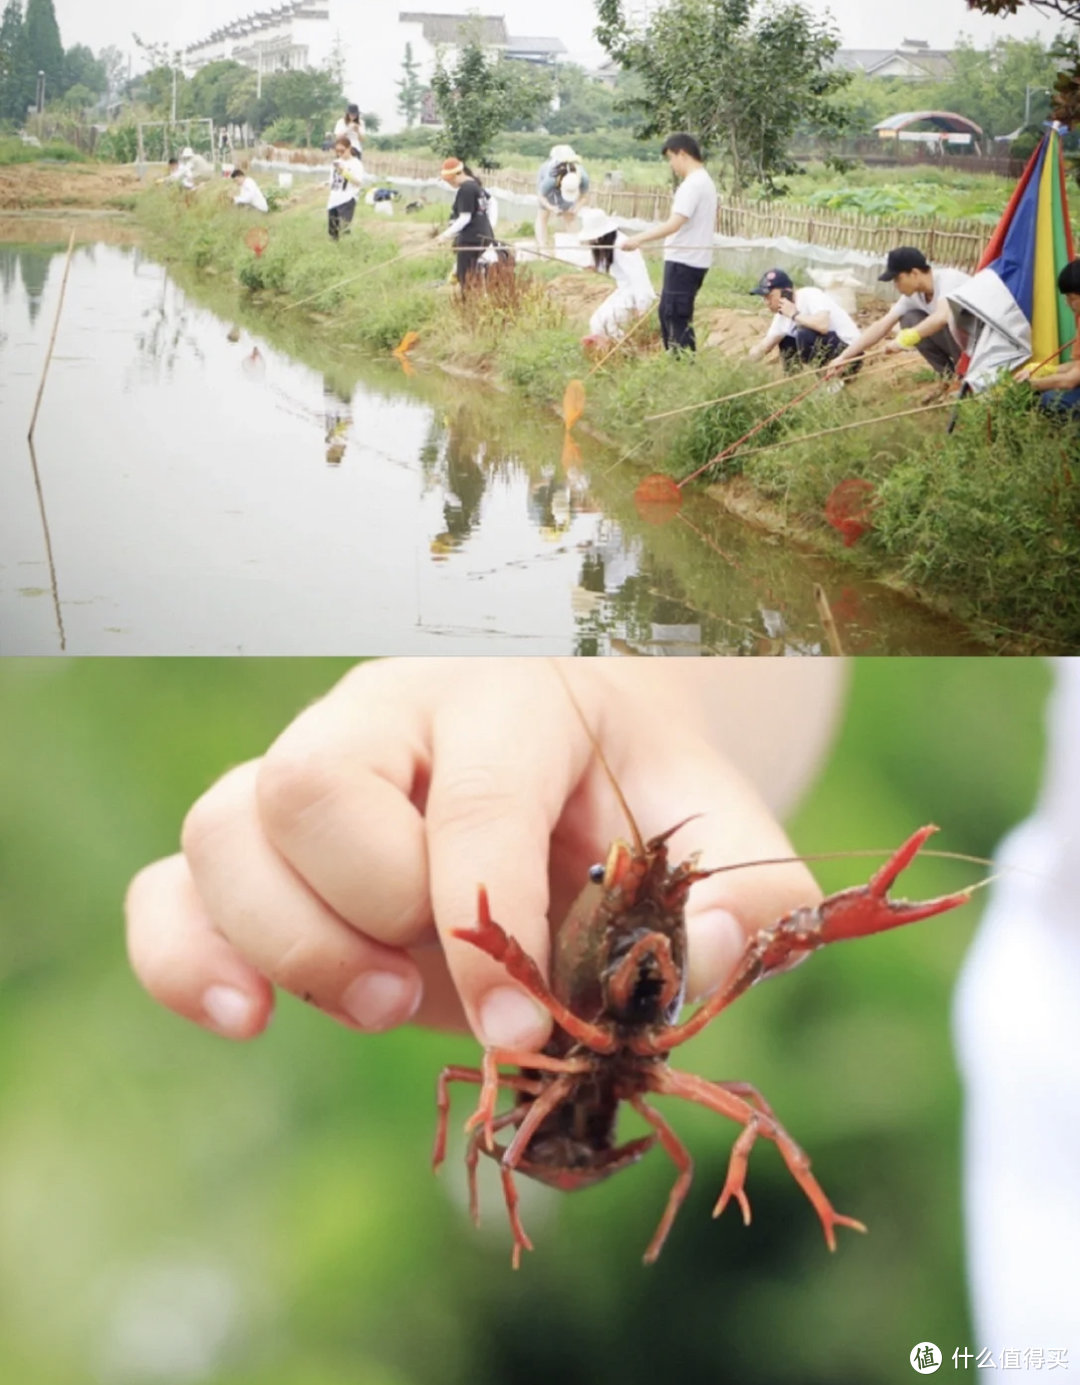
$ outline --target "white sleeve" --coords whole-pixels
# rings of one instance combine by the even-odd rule
[[[464,212],[453,220],[442,234],[439,239],[448,238],[458,233],[465,228],[471,219],[470,213]]]
[[[696,185],[692,185],[688,178],[677,189],[672,205],[672,212],[679,214],[690,220],[698,206],[700,201],[700,188]]]

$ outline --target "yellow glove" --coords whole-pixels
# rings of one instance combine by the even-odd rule
[[[907,350],[916,348],[920,343],[922,339],[916,328],[907,328],[901,330],[897,335],[897,344],[903,349]]]

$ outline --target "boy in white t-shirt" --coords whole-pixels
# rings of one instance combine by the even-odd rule
[[[667,222],[628,238],[622,249],[632,251],[649,242],[666,239],[664,274],[659,313],[664,345],[670,349],[696,350],[696,341],[692,323],[696,296],[712,263],[717,211],[717,191],[704,166],[700,146],[694,137],[686,133],[678,133],[668,137],[661,149],[675,175],[681,180]]]
[[[265,213],[269,211],[267,199],[256,181],[241,168],[234,168],[229,175],[235,188],[237,181],[242,182],[238,194],[233,197],[235,206],[244,207],[250,207],[259,212]]]
[[[778,347],[786,368],[791,369],[801,363],[823,365],[838,356],[859,337],[858,327],[848,313],[822,290],[814,287],[795,288],[789,274],[778,268],[766,272],[750,294],[764,298],[774,317],[764,338],[749,351],[750,359],[759,360]]]
[[[834,360],[827,374],[828,379],[844,364],[854,359],[882,340],[896,327],[900,329],[884,349],[891,351],[916,349],[939,375],[954,375],[966,344],[958,333],[947,297],[972,277],[959,269],[932,268],[921,251],[914,247],[900,247],[888,253],[885,272],[878,277],[881,282],[895,282],[900,298],[884,316],[863,331],[854,343]]]

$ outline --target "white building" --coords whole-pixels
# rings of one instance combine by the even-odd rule
[[[281,5],[242,16],[188,45],[185,51],[185,68],[189,75],[211,62],[230,59],[244,63],[264,75],[302,67],[325,68],[339,58],[343,64],[348,99],[380,116],[384,132],[400,130],[405,123],[397,109],[406,45],[410,46],[420,81],[426,84],[434,71],[437,51],[442,51],[449,61],[468,30],[479,24],[480,37],[488,51],[535,63],[552,64],[567,52],[561,40],[534,36],[518,39],[509,34],[503,16],[465,14],[460,3],[452,10],[402,10],[397,0],[288,0]]]

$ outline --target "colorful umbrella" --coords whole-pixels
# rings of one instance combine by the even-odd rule
[[[969,344],[965,381],[976,390],[990,384],[1002,369],[1014,369],[1032,360],[1056,369],[1057,358],[1068,359],[1076,330],[1072,314],[1057,287],[1057,276],[1074,255],[1066,191],[1065,167],[1061,143],[1062,127],[1052,122],[1028,164],[971,280],[949,297],[960,329],[968,334]]]

